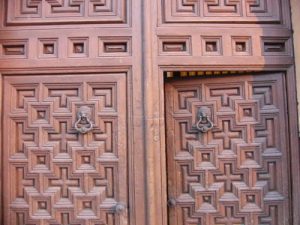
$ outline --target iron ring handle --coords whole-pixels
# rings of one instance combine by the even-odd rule
[[[81,106],[78,111],[77,115],[78,119],[75,123],[75,128],[79,133],[84,134],[92,130],[93,128],[93,124],[91,120],[90,119],[91,113],[91,109],[87,106]],[[78,125],[81,124],[80,126]]]
[[[200,116],[199,119],[199,120],[196,124],[196,129],[200,131],[201,132],[205,133],[212,129],[214,126],[213,122],[207,117]],[[204,125],[203,123],[201,126],[201,123],[203,120],[204,117],[205,119],[205,120],[209,123]]]
[[[199,108],[198,113],[198,117],[199,119],[195,126],[195,128],[199,131],[203,133],[205,133],[212,129],[214,126],[213,122],[209,119],[209,115],[211,114],[209,108],[205,106],[203,106]]]
[[[80,133],[84,134],[92,130],[93,128],[93,124],[90,120],[89,118],[82,116],[75,122],[75,129]],[[86,120],[89,125],[89,127],[83,126],[80,127],[78,126],[79,124],[82,120]]]

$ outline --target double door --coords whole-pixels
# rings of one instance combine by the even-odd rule
[[[1,145],[0,164],[1,170],[0,223],[4,225],[230,225],[299,225],[300,210],[297,190],[300,186],[297,124],[296,120],[295,78],[293,60],[289,0],[283,0],[98,0],[0,0],[0,23]]]

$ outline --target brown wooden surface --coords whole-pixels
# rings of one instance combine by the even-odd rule
[[[32,129],[35,135],[39,126],[48,126],[40,120],[35,122],[37,111],[48,110],[46,116],[53,128],[49,132],[51,137],[40,137],[36,142],[42,145],[48,141],[54,145],[43,151],[47,158],[40,157],[40,163],[46,160],[47,165],[37,165],[37,148],[24,157],[19,170],[20,175],[23,167],[26,174],[31,173],[35,174],[32,179],[38,182],[37,195],[44,196],[41,202],[46,201],[47,207],[43,212],[38,212],[34,201],[25,199],[26,203],[20,209],[18,223],[14,206],[8,205],[13,201],[14,193],[6,193],[9,188],[14,188],[16,181],[7,179],[15,170],[9,171],[8,164],[3,164],[10,156],[1,152],[1,183],[6,182],[7,186],[1,185],[1,205],[0,224],[20,224],[24,221],[32,221],[32,224],[135,224],[142,225],[146,224],[144,168],[143,133],[141,82],[142,78],[141,55],[141,21],[132,19],[141,17],[141,2],[128,0],[92,0],[34,1],[20,0],[12,1],[0,0],[0,63],[1,85],[1,108],[5,105],[5,112],[10,112],[7,108],[10,96],[2,96],[4,85],[2,85],[3,78],[7,77],[6,84],[20,76],[16,82],[30,89],[38,85],[40,89],[37,101],[45,101],[46,83],[58,85],[66,95],[70,94],[72,101],[81,101],[81,105],[90,97],[87,82],[94,83],[115,91],[108,101],[114,101],[116,112],[108,111],[102,112],[101,105],[106,104],[103,97],[88,102],[100,106],[92,110],[101,114],[96,132],[104,132],[98,137],[100,141],[92,141],[94,135],[88,134],[86,139],[81,139],[74,133],[75,105],[69,106],[72,113],[63,116],[64,112],[55,116],[68,120],[67,124],[57,122],[51,110],[57,107],[57,100],[47,102],[49,109],[36,107],[28,115],[28,126],[34,123],[33,128],[29,128],[29,137]],[[65,152],[67,142],[74,148],[65,153],[66,158],[61,157],[61,164],[52,158],[59,152],[59,144]],[[118,201],[125,203],[125,214],[119,216],[113,211]],[[87,142],[91,142],[95,149],[74,149]],[[101,178],[100,186],[92,189],[91,178]],[[83,87],[76,93],[63,84],[74,81],[74,85],[70,84],[72,89]],[[112,128],[107,122],[107,128],[102,119],[107,117],[114,123]],[[105,142],[105,129],[113,135],[109,141]],[[59,205],[55,205],[61,195],[71,201],[61,201]],[[112,148],[116,151],[103,155],[105,148]],[[84,198],[88,198],[86,205],[87,210],[82,212]],[[79,194],[78,199],[70,195],[69,190]],[[1,131],[8,125],[1,120]],[[1,143],[2,148],[7,142],[6,135]],[[1,114],[9,121],[9,116],[1,110]],[[80,160],[80,155],[85,153],[90,155]],[[12,137],[16,135],[8,132],[3,133]],[[103,95],[109,97],[109,91],[104,91]],[[102,145],[100,149],[96,150],[96,145]],[[76,95],[80,95],[82,99],[76,99]],[[62,142],[64,137],[70,141]],[[66,186],[61,185],[65,179]],[[35,101],[34,106],[41,104]],[[96,171],[91,172],[93,165]],[[114,189],[114,196],[110,193]]]
[[[166,83],[167,149],[168,198],[176,200],[176,206],[169,208],[169,224],[176,225],[189,224],[243,224],[247,225],[260,224],[279,224],[286,225],[291,224],[290,209],[291,198],[290,200],[291,185],[289,181],[289,169],[290,161],[288,157],[290,152],[287,141],[288,129],[285,122],[287,118],[285,91],[285,82],[282,74],[196,79],[185,81],[180,80]],[[199,109],[204,106],[208,107],[211,113],[210,117],[214,124],[214,128],[206,133],[199,132],[194,126],[198,122],[197,114]]]
[[[0,0],[0,40],[1,110],[1,131],[5,128],[11,116],[7,108],[12,103],[5,94],[4,87],[8,88],[9,80],[19,79],[20,86],[27,85],[28,80],[38,80],[44,89],[46,82],[57,84],[71,76],[75,83],[86,82],[91,79],[101,83],[104,77],[113,77],[119,73],[125,80],[125,90],[121,93],[126,95],[126,126],[126,169],[127,207],[128,225],[168,225],[167,202],[167,170],[166,159],[167,155],[165,141],[166,127],[165,123],[164,74],[168,71],[259,71],[277,73],[281,71],[285,85],[288,113],[286,120],[289,135],[286,140],[291,158],[290,166],[292,178],[288,183],[293,185],[293,191],[288,193],[292,198],[290,210],[293,219],[290,224],[296,225],[300,224],[300,195],[297,191],[300,186],[297,115],[296,109],[294,64],[292,48],[289,0],[237,0],[233,1],[215,0],[153,0],[149,1],[135,0],[63,0],[56,1],[31,0]],[[3,154],[7,140],[6,136],[15,137],[15,133],[5,131],[1,137],[2,154],[0,162],[2,183],[0,187],[2,208],[13,211],[10,205],[6,205],[14,193],[7,194],[8,184],[6,177],[10,174],[8,156]],[[49,116],[50,124],[54,124],[56,134],[52,133],[53,142],[59,142],[62,136],[59,131],[64,131],[64,125],[60,128],[55,121],[54,116]],[[29,128],[29,135],[21,138],[29,138],[37,127],[46,125],[33,122],[38,115],[34,112],[28,116],[28,121],[35,124]],[[34,172],[33,167],[38,162],[31,159],[29,154],[27,170],[40,177],[45,175],[41,172]],[[9,220],[6,216],[9,211],[0,210],[0,223]],[[68,171],[53,168],[57,176],[61,173],[65,178]],[[71,177],[70,189],[76,188],[77,177]],[[48,224],[50,220],[46,219],[31,224]],[[72,133],[64,136],[74,141],[75,137]],[[84,223],[94,223],[89,216]],[[57,198],[48,200],[47,205],[52,204]],[[103,216],[98,214],[98,221],[103,220]],[[52,165],[55,161],[50,160],[48,155],[47,159]],[[80,179],[81,186],[87,182]],[[21,145],[20,141],[11,145]],[[39,190],[44,191],[46,184]],[[46,111],[43,107],[37,111]],[[30,178],[40,180],[38,176]],[[73,210],[79,212],[79,206]],[[60,215],[51,215],[57,219]],[[29,207],[36,207],[29,202]],[[28,214],[33,216],[34,210]],[[44,162],[42,156],[39,162]],[[72,170],[79,170],[72,166]],[[67,193],[64,188],[63,195]]]
[[[89,224],[98,224],[121,225],[128,224],[128,210],[116,215],[115,208],[119,202],[128,207],[128,182],[127,169],[128,159],[126,121],[127,116],[126,107],[126,74],[99,74],[97,75],[85,75],[81,77],[72,75],[60,76],[45,76],[41,77],[31,76],[22,77],[18,76],[12,76],[4,79],[4,99],[6,103],[4,109],[4,129],[11,132],[4,132],[4,161],[6,183],[4,187],[5,196],[4,200],[4,224]],[[74,125],[77,120],[77,112],[81,106],[88,106],[92,112],[91,120],[94,125],[93,130],[86,134],[80,134],[75,130]]]

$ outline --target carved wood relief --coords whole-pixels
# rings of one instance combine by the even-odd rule
[[[90,58],[119,56],[122,57],[129,57],[132,53],[132,48],[131,37],[127,36],[82,36],[60,37],[55,37],[51,36],[48,38],[38,38],[33,42],[29,43],[29,38],[23,39],[0,39],[0,59],[24,59],[37,58],[45,60],[46,59],[61,58],[66,55],[67,58]],[[67,38],[67,44],[64,44],[66,40]],[[90,45],[91,41],[94,45]]]
[[[44,24],[75,23],[95,23],[102,24],[127,23],[128,17],[127,19],[128,0],[6,0],[7,8],[7,25],[34,24]]]
[[[207,36],[205,35],[199,35],[197,38],[195,34],[189,36],[168,35],[158,37],[159,41],[158,51],[158,55],[163,56],[180,56],[184,55],[207,56],[224,56],[224,47],[231,46],[230,52],[226,52],[226,56],[253,56],[253,48],[259,49],[261,51],[257,53],[260,56],[292,56],[292,45],[290,37],[274,36],[260,36],[256,34],[249,36],[242,36],[232,35],[228,38],[229,35],[222,35],[224,34]],[[253,41],[251,40],[256,40],[257,45],[253,45]]]
[[[245,23],[280,23],[282,19],[282,13],[281,8],[282,0],[162,0],[163,4],[163,13],[164,17],[163,22],[169,23],[192,22],[204,23],[209,22],[225,22],[230,23],[234,22]]]
[[[5,78],[4,92],[5,108],[4,128],[5,132],[4,137],[5,172],[5,184],[4,225],[22,225],[27,224],[42,225],[97,225],[101,224],[114,225],[122,225],[129,224],[127,215],[128,197],[126,126],[126,74],[110,74],[87,75],[41,76],[37,77],[31,76],[22,77],[14,76]],[[73,128],[77,118],[76,114],[81,106],[87,106],[91,111],[91,120],[93,124],[93,130],[86,134],[80,134]],[[123,211],[117,210],[121,207]]]
[[[298,214],[289,195],[297,196],[297,177],[290,182],[287,172],[288,153],[297,157],[295,124],[288,127],[285,123],[285,101],[289,101],[289,113],[295,117],[293,93],[293,72],[292,32],[289,19],[289,0],[3,0],[0,4],[0,71],[2,75],[3,110],[2,121],[4,130],[0,165],[5,183],[0,188],[3,208],[0,212],[0,224],[9,225],[241,225],[298,225]],[[199,135],[193,126],[197,121],[197,111],[202,105],[209,108],[214,126],[208,133]],[[82,106],[88,106],[93,130],[83,135],[76,130],[77,113]],[[169,82],[167,102],[169,114],[164,115],[164,74],[174,73],[173,80],[180,79],[181,83]],[[260,75],[265,71],[286,71],[285,75],[276,74]],[[278,131],[291,129],[289,141]],[[174,208],[167,206],[167,193],[173,198]],[[250,71],[260,71],[258,76],[242,76]],[[165,135],[168,135],[168,151],[165,152]],[[293,176],[299,165],[293,163]],[[234,74],[238,76],[219,79]],[[205,75],[215,77],[207,80]],[[287,89],[288,97],[282,95]],[[198,78],[190,82],[191,77]],[[293,118],[287,122],[293,124]]]
[[[249,76],[195,80],[171,82],[166,84],[167,140],[168,188],[168,196],[173,202],[169,208],[169,225],[243,224],[247,225],[260,224],[274,225],[278,224],[287,225],[291,224],[289,220],[288,169],[287,157],[289,152],[286,140],[285,108],[284,97],[284,81],[281,73],[257,77]],[[214,124],[214,128],[206,133],[199,133],[195,128],[198,110],[203,106],[208,107],[211,113],[211,119]]]

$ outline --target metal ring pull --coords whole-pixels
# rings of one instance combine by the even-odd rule
[[[93,128],[93,124],[91,120],[90,119],[91,114],[91,110],[89,107],[85,106],[81,106],[78,111],[77,113],[77,117],[78,119],[75,123],[75,129],[80,133],[84,134],[92,130]]]
[[[203,133],[205,133],[212,129],[214,126],[213,122],[210,120],[208,114],[210,114],[210,109],[208,107],[202,106],[204,107],[200,107],[198,113],[198,117],[199,119],[195,126],[195,128],[199,131]]]

